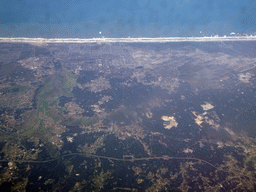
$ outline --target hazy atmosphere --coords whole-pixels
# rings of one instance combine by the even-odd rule
[[[159,191],[186,192],[217,192],[256,191],[256,22],[256,1],[248,0],[146,0],[68,0],[2,0],[0,8],[0,191],[55,192],[80,192],[85,191],[116,192],[155,192]]]

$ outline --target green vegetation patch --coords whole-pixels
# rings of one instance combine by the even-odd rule
[[[49,77],[45,80],[44,85],[40,91],[40,92],[37,97],[38,99],[37,105],[38,107],[37,114],[41,113],[52,118],[56,121],[57,121],[61,120],[61,116],[63,116],[64,115],[58,115],[64,111],[60,111],[58,105],[59,98],[61,95],[63,82],[65,81],[65,77],[61,74],[63,73],[58,73],[53,76]]]
[[[42,114],[52,118],[55,121],[59,121],[63,119],[63,114],[59,113],[61,112],[57,106],[58,102],[58,97],[56,100],[56,98],[50,102],[45,101],[47,100],[42,101],[38,107],[37,113],[40,114]]]
[[[64,111],[59,109],[58,104],[59,100],[58,98],[63,95],[68,96],[72,95],[71,91],[72,87],[76,84],[76,75],[69,71],[65,70],[66,71],[60,71],[49,77],[47,77],[43,84],[44,84],[39,93],[37,96],[37,103],[38,109],[37,113],[41,113],[48,116],[53,118],[53,119],[58,121],[63,119],[60,117],[63,117]],[[62,115],[59,114],[61,113]]]
[[[51,114],[51,112],[49,111],[51,111],[48,105],[50,104],[46,101],[42,101],[40,104],[40,107],[39,105],[38,110],[39,112],[44,114],[45,115],[50,116]]]
[[[38,118],[37,113],[36,115],[35,111],[30,111],[23,114],[23,116],[24,122],[23,127],[20,131],[21,134],[20,135],[21,137],[25,137],[25,138],[33,136],[37,136],[39,135],[35,135],[36,131],[42,126],[42,120]]]
[[[57,96],[53,98],[52,101],[49,102],[49,105],[50,107],[57,106],[58,102],[58,97]]]
[[[49,77],[45,80],[44,85],[40,91],[40,93],[38,95],[38,101],[39,105],[43,100],[52,101],[56,96],[60,96],[61,94],[61,88],[64,78],[60,73],[58,73],[53,76]]]
[[[71,96],[71,92],[72,86],[73,88],[76,84],[77,75],[76,77],[76,75],[69,71],[65,71],[65,79],[63,84],[62,89],[61,95],[66,96]]]
[[[21,138],[25,138],[38,137],[43,141],[46,142],[48,142],[49,135],[51,132],[52,127],[46,126],[45,125],[44,121],[47,121],[43,118],[45,118],[45,115],[42,113],[37,114],[35,111],[29,111],[25,113],[24,114],[23,116],[24,122],[21,129],[20,130],[20,134]]]

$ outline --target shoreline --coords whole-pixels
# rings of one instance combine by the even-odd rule
[[[208,42],[229,41],[256,41],[256,36],[224,36],[222,37],[218,36],[215,36],[211,37],[170,37],[148,38],[107,38],[103,37],[99,38],[87,38],[89,39],[83,38],[30,38],[22,37],[12,38],[8,38],[0,37],[0,43],[158,43],[179,42]]]

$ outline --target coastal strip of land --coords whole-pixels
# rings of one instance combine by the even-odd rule
[[[256,36],[227,36],[195,37],[169,37],[147,38],[107,38],[103,37],[99,38],[87,38],[89,39],[83,38],[30,38],[22,37],[12,38],[8,38],[0,37],[0,43],[120,43],[158,43],[179,42],[206,42],[227,41],[256,41]]]

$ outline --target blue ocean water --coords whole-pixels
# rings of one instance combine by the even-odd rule
[[[56,0],[52,1],[48,0],[1,0],[0,13],[0,36],[5,37],[45,37],[49,38],[58,37],[77,37],[82,38],[103,37],[151,37],[192,36],[229,35],[232,31],[238,35],[251,34],[255,34],[256,24],[256,0]]]

